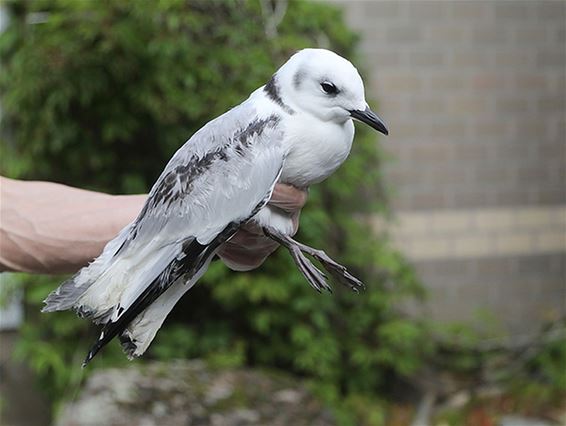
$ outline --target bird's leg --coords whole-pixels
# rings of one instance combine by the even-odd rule
[[[364,287],[363,283],[348,272],[346,268],[333,260],[323,251],[312,248],[296,241],[290,237],[270,229],[263,228],[265,235],[284,246],[289,250],[298,268],[313,287],[319,291],[321,287],[330,290],[330,288],[324,279],[325,275],[319,270],[305,257],[303,253],[308,254],[320,262],[324,269],[338,281],[342,284],[357,292]]]
[[[312,287],[319,292],[324,289],[332,293],[332,288],[327,284],[325,275],[319,269],[315,267],[309,259],[305,257],[295,242],[295,241],[275,231],[268,230],[264,228],[264,234],[288,249],[296,265]]]

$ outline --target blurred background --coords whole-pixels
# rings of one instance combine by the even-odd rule
[[[443,1],[270,1],[119,1],[39,0],[3,2],[0,47],[1,174],[13,178],[49,180],[112,193],[146,193],[176,149],[199,127],[237,103],[262,84],[295,50],[312,45],[332,49],[355,62],[364,77],[368,99],[388,124],[391,136],[379,139],[359,126],[352,156],[334,177],[311,191],[298,238],[310,245],[324,247],[363,278],[368,290],[356,296],[339,287],[333,295],[316,295],[296,272],[286,253],[277,253],[256,272],[235,274],[216,264],[175,309],[145,358],[128,364],[116,343],[83,372],[79,363],[97,331],[71,314],[39,315],[42,300],[64,277],[2,274],[0,290],[0,418],[5,425],[82,424],[127,424],[530,425],[565,424],[566,362],[566,2],[545,0]]]
[[[360,53],[367,62],[372,91],[393,130],[391,139],[383,142],[383,147],[396,160],[385,165],[386,180],[396,193],[391,202],[399,224],[393,233],[396,243],[413,262],[430,291],[430,314],[440,320],[470,320],[479,308],[495,312],[505,329],[513,333],[530,333],[543,321],[563,310],[565,297],[566,192],[565,85],[565,2],[504,1],[454,2],[414,1],[341,2],[347,23],[361,35]]]

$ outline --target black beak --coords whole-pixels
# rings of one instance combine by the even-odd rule
[[[384,134],[384,135],[388,135],[388,130],[382,120],[367,106],[366,109],[362,111],[363,110],[351,110],[350,113],[351,117],[367,124],[374,129]]]

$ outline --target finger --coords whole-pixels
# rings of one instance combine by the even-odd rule
[[[255,246],[253,249],[239,244],[233,243],[231,240],[223,244],[219,249],[217,253],[218,255],[227,266],[234,270],[242,271],[254,269],[261,265],[270,254],[277,249],[278,244],[271,240],[264,237],[255,242]]]
[[[307,189],[300,189],[290,185],[277,183],[275,186],[270,200],[268,204],[270,204],[288,212],[293,212],[301,209],[305,205],[308,195]]]
[[[264,236],[261,226],[254,222],[249,222],[240,226],[238,232],[230,239],[233,241],[239,241],[244,238],[248,239],[254,236]]]
[[[244,252],[234,251],[232,250],[228,252],[223,252],[219,253],[219,256],[223,262],[225,264],[233,270],[243,271],[246,270],[246,271],[254,269],[260,266],[265,260],[269,256],[256,256],[258,255],[250,256]]]
[[[228,246],[233,248],[238,247],[249,252],[263,251],[267,251],[274,246],[278,244],[272,240],[264,235],[260,235],[246,232],[245,230],[241,230],[232,238],[226,242]]]

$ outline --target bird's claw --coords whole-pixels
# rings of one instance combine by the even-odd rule
[[[315,259],[320,262],[324,269],[329,273],[339,282],[344,285],[348,287],[355,292],[359,292],[359,290],[365,288],[364,284],[358,279],[348,272],[346,268],[342,265],[337,263],[322,251],[318,250],[312,254]]]
[[[317,260],[327,272],[339,282],[356,292],[365,287],[361,281],[349,273],[345,267],[332,259],[322,250],[318,250],[298,242],[294,240],[290,237],[264,227],[264,234],[275,241],[285,246],[291,254],[297,266],[313,288],[319,292],[324,289],[330,292],[333,291],[326,281],[326,275],[312,264],[312,262],[302,253],[305,253]]]

